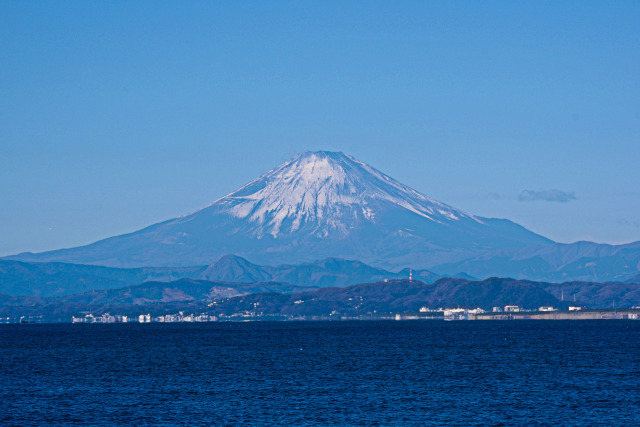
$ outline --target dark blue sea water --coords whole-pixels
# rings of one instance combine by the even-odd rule
[[[502,321],[446,322],[439,321],[379,322],[357,322],[223,323],[196,324],[28,325],[0,325],[0,425],[22,426],[51,424],[108,425],[431,425],[520,425],[524,424],[601,425],[619,424],[640,425],[640,321]]]

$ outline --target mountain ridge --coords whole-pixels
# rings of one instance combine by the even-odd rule
[[[551,282],[562,282],[568,280],[597,281],[625,281],[640,276],[640,241],[621,245],[600,244],[582,241],[570,244],[558,243],[551,245],[492,251],[458,262],[440,265],[432,269],[435,273],[442,274],[453,271],[463,271],[475,277],[485,277],[496,274],[520,279],[541,280]]]
[[[304,286],[344,286],[379,280],[409,278],[409,269],[394,272],[367,265],[361,262],[334,258],[328,258],[309,263],[274,266],[255,264],[241,257],[233,255],[226,255],[208,265],[180,268],[161,267],[157,268],[141,268],[125,269],[99,266],[57,263],[31,263],[19,261],[0,260],[0,294],[46,297],[61,296],[90,291],[108,290],[126,286],[131,286],[150,281],[161,281],[168,282],[182,279],[216,281],[225,281],[237,283],[273,282],[284,282]],[[426,270],[412,270],[413,277],[430,283],[444,276]]]

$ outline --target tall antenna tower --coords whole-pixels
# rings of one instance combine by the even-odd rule
[[[412,269],[410,269],[409,280],[411,283],[412,281]]]

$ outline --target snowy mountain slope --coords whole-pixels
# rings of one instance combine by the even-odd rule
[[[280,235],[289,235],[305,227],[319,236],[327,236],[331,233],[348,234],[348,229],[359,221],[375,222],[378,205],[386,203],[404,209],[428,220],[439,223],[464,218],[482,223],[480,219],[429,198],[379,172],[362,162],[342,153],[319,152],[306,154],[284,164],[260,178],[208,206],[218,206],[235,217],[244,219],[254,225],[252,232],[258,239],[267,233],[276,238]]]
[[[308,262],[329,257],[355,259],[384,268],[401,268],[409,265],[420,268],[461,261],[488,251],[548,245],[551,241],[507,220],[483,218],[471,215],[429,198],[346,154],[330,152],[307,152],[285,163],[252,182],[194,213],[153,225],[136,232],[107,239],[86,246],[36,254],[21,254],[9,258],[26,261],[58,261],[124,267],[151,266],[186,266],[207,264],[225,254],[233,253],[263,264],[276,264]]]

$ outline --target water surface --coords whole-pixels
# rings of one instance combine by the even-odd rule
[[[86,424],[99,425],[146,425],[263,424],[324,425],[527,424],[619,424],[640,425],[640,321],[501,321],[445,322],[440,321],[364,322],[273,322],[186,324],[106,324],[0,325],[0,425]]]

